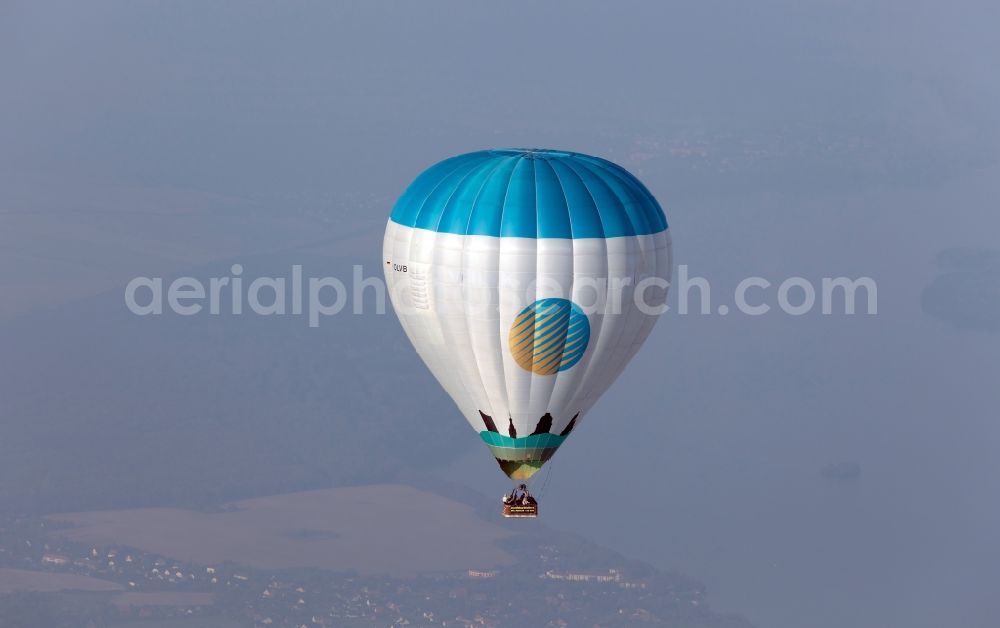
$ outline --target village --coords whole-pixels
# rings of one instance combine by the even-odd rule
[[[90,592],[85,622],[75,606],[72,626],[142,625],[142,621],[172,619],[183,622],[214,619],[210,625],[291,628],[336,626],[399,625],[423,626],[576,625],[585,619],[605,625],[658,625],[743,626],[730,618],[713,615],[704,604],[703,586],[680,576],[667,576],[641,568],[631,571],[619,565],[594,568],[592,557],[567,555],[567,549],[578,554],[579,547],[559,547],[559,543],[535,545],[525,563],[503,569],[476,569],[406,578],[338,573],[313,569],[261,570],[228,563],[215,565],[185,563],[125,547],[111,546],[98,547],[59,540],[48,520],[8,518],[0,521],[0,570],[76,576],[114,585],[114,589]],[[0,592],[0,599],[19,593],[13,589]],[[49,590],[45,595],[58,596],[65,592]]]

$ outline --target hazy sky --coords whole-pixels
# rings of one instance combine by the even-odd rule
[[[287,268],[302,245],[324,239],[341,259],[377,264],[382,227],[395,198],[420,170],[448,155],[491,146],[542,146],[594,153],[620,162],[640,176],[667,209],[678,261],[709,280],[722,300],[744,276],[870,276],[878,281],[878,316],[664,317],[639,356],[555,460],[544,500],[547,521],[664,568],[677,568],[709,582],[712,601],[767,628],[1000,625],[1000,514],[999,337],[995,328],[960,325],[962,307],[997,312],[996,299],[996,264],[974,261],[975,282],[951,282],[930,317],[920,305],[926,287],[956,267],[938,262],[943,251],[998,250],[1000,83],[996,74],[998,8],[994,3],[714,2],[545,3],[6,2],[0,8],[0,321],[107,292],[116,296],[127,277],[152,272],[170,273],[265,253]],[[467,453],[437,472],[498,496],[508,483],[471,438]],[[587,511],[593,493],[613,494],[627,516],[608,517]],[[845,482],[821,477],[825,464],[856,461],[862,476]],[[585,452],[599,442],[610,449],[599,475]],[[463,422],[440,397],[441,421]],[[399,324],[390,316],[371,322],[396,334]],[[261,334],[287,333],[287,328],[256,324]]]

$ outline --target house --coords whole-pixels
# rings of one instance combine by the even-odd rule
[[[550,570],[545,572],[544,577],[551,579],[579,582],[595,582],[604,583],[617,582],[621,580],[621,575],[619,571],[614,569],[609,569],[606,573],[582,572],[559,572],[555,570]]]
[[[498,571],[492,570],[487,570],[483,571],[471,569],[467,572],[469,578],[476,578],[487,579],[496,577]]]
[[[68,564],[70,561],[68,557],[62,554],[46,553],[42,555],[41,563],[59,566]]]

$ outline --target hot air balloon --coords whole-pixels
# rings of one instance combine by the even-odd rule
[[[569,438],[593,405],[620,374],[648,336],[664,304],[671,267],[671,240],[663,210],[646,187],[622,167],[603,159],[578,153],[536,149],[504,149],[473,152],[443,160],[418,176],[393,206],[383,244],[385,274],[393,308],[415,349],[509,477],[523,482],[537,472]],[[520,514],[536,514],[524,486],[510,496],[526,506]],[[621,424],[625,434],[627,417],[608,416]]]

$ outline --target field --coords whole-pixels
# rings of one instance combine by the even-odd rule
[[[170,508],[155,508],[56,514],[47,519],[72,524],[52,534],[85,544],[126,546],[196,564],[213,565],[229,562],[260,568],[282,569],[300,567],[400,576],[502,566],[516,561],[496,545],[511,534],[498,526],[480,519],[472,508],[452,500],[403,485],[376,485],[301,492],[234,502],[216,513]]]
[[[0,594],[20,592],[50,592],[74,590],[81,591],[101,592],[120,591],[123,587],[116,583],[91,577],[80,575],[54,573],[7,568],[0,568]]]
[[[118,623],[110,624],[116,628],[241,628],[245,625],[236,620],[223,617],[213,616],[211,617],[194,617],[151,620],[128,620]]]
[[[180,606],[187,607],[210,606],[214,600],[214,595],[210,593],[180,591],[154,591],[152,592],[128,592],[117,594],[111,598],[111,603],[120,608],[125,609],[132,607],[167,606]]]

